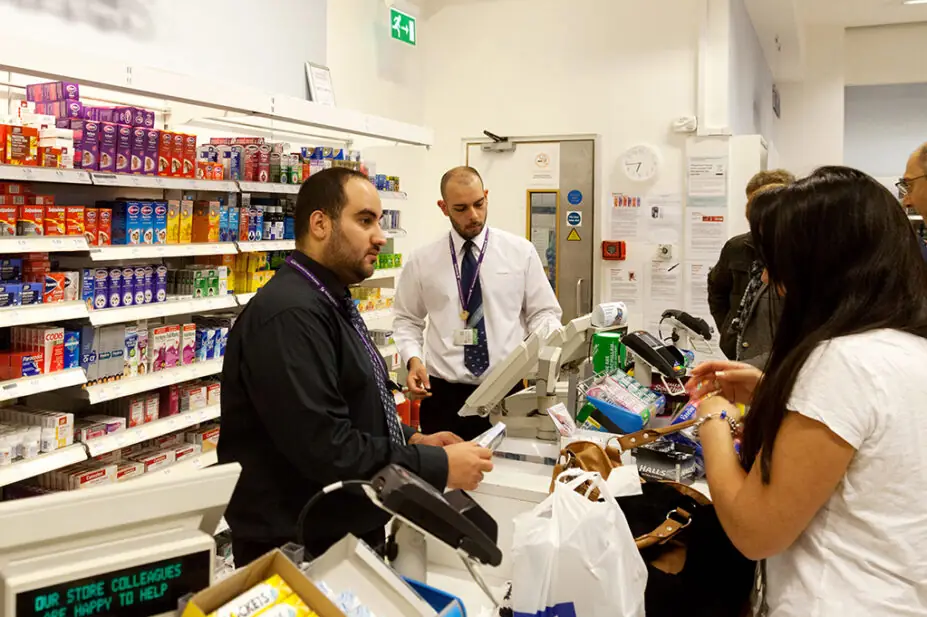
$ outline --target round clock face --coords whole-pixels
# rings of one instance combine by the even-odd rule
[[[626,176],[630,179],[636,181],[647,181],[652,179],[657,175],[659,167],[659,155],[655,149],[646,145],[637,145],[628,150],[622,157],[622,168]]]

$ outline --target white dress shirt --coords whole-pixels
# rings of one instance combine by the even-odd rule
[[[454,345],[454,332],[466,328],[461,316],[462,309],[447,233],[436,241],[416,251],[405,265],[398,281],[394,305],[394,339],[405,364],[415,357],[423,359],[430,375],[455,383],[479,384],[482,379],[474,376],[465,367],[463,346]],[[490,361],[490,367],[506,358],[531,332],[538,331],[544,336],[561,326],[562,310],[547,278],[535,248],[527,239],[493,228],[485,228],[474,240],[473,255],[478,258],[488,232],[489,236],[484,258],[479,272]],[[465,240],[455,232],[450,231],[459,266],[462,270]]]

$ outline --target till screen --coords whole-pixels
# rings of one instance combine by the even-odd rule
[[[212,566],[209,550],[157,561],[48,586],[16,595],[16,617],[146,617],[176,610],[178,599],[191,592],[195,593],[209,586],[209,577]]]

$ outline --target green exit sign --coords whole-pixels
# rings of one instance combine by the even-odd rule
[[[391,36],[394,39],[412,45],[416,45],[416,19],[410,15],[391,7],[390,12]]]

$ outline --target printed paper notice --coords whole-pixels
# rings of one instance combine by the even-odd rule
[[[620,241],[634,241],[640,239],[641,197],[613,193],[613,205],[611,215],[609,240]]]
[[[704,261],[686,261],[684,270],[685,302],[687,311],[694,315],[706,320],[710,324],[714,323],[710,312],[708,300],[708,275],[713,263]]]
[[[629,316],[639,312],[641,295],[641,282],[639,274],[633,267],[610,267],[608,274],[608,302],[623,302],[627,305]]]
[[[694,209],[690,207],[687,211],[686,246],[686,258],[700,260],[717,260],[721,250],[727,239],[726,210],[722,208],[700,209]]]
[[[680,245],[683,230],[682,205],[682,197],[678,194],[666,194],[646,197],[646,220],[649,228],[648,235],[649,241],[656,244],[667,244]]]
[[[659,261],[652,261],[649,279],[649,291],[646,295],[651,302],[657,306],[653,307],[662,313],[663,310],[681,308],[681,275],[682,267],[678,263]]]
[[[728,157],[690,157],[688,164],[688,196],[693,197],[726,198],[727,194]]]
[[[559,145],[553,144],[542,144],[535,149],[529,163],[530,183],[531,187],[559,189],[560,176],[559,149]]]

